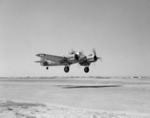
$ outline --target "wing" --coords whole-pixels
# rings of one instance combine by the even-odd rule
[[[64,57],[60,56],[53,55],[45,54],[37,54],[37,56],[41,57],[41,58],[55,62],[62,62],[66,59]]]

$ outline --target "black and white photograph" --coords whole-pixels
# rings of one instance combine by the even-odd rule
[[[0,0],[0,118],[150,118],[150,0]]]

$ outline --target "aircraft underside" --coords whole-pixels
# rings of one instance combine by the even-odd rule
[[[50,65],[51,66],[66,66],[64,68],[64,72],[68,73],[70,71],[70,67],[71,63],[68,63],[70,64],[63,62],[65,63],[61,63],[57,62],[59,63],[53,62],[48,62],[46,61],[40,64],[43,66],[48,66],[46,68],[48,71]],[[90,72],[89,71],[89,65],[91,64],[87,63],[81,63],[83,64],[80,63],[81,66],[85,66],[84,71],[86,73]]]
[[[65,66],[64,68],[64,72],[68,73],[70,71],[70,67],[69,66]],[[88,73],[90,69],[89,68],[87,65],[84,69],[84,72],[87,73]],[[47,65],[46,69],[48,70],[49,68]]]

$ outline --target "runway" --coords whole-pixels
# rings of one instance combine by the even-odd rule
[[[150,112],[150,78],[92,78],[94,77],[86,78],[65,78],[61,77],[63,78],[26,78],[0,79],[0,99],[5,101],[8,100],[26,102],[34,102],[59,105],[82,109],[95,110],[113,112],[133,113],[138,114],[149,114]]]

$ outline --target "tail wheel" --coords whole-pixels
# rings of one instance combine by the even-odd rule
[[[50,68],[46,67],[47,70]]]
[[[69,71],[69,66],[65,66],[64,69],[64,70],[67,74]]]
[[[85,73],[88,73],[89,71],[89,67],[85,67],[84,69]]]

